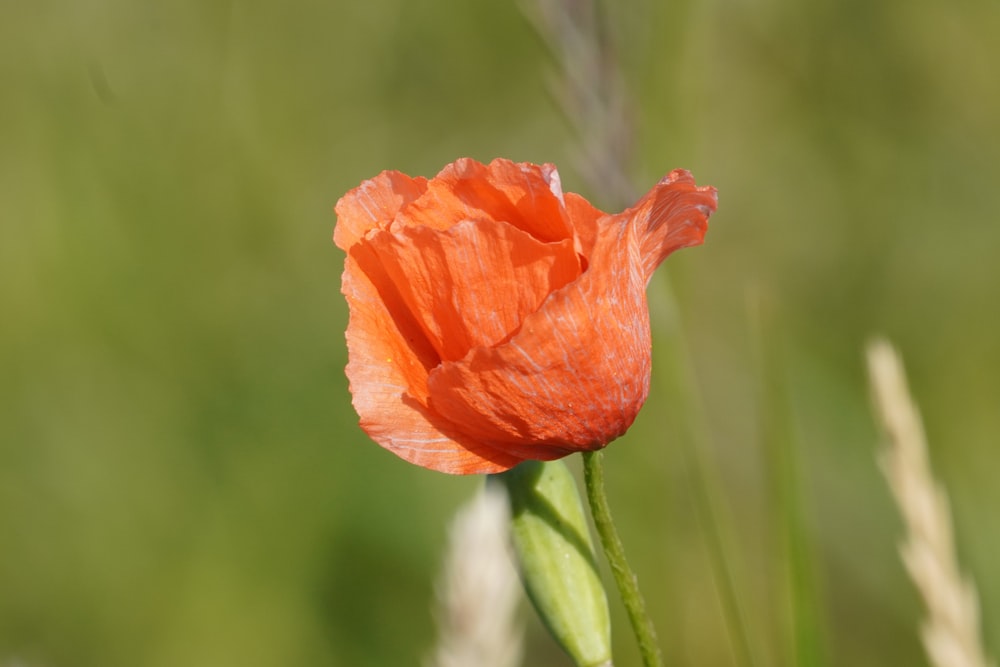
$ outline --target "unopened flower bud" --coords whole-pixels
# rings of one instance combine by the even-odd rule
[[[581,501],[572,475],[563,461],[548,462],[526,461],[509,471],[496,476],[507,486],[511,505],[512,537],[525,588],[537,612],[553,636],[572,658],[578,667],[606,667],[612,664],[610,623],[607,599],[596,565],[592,543]]]

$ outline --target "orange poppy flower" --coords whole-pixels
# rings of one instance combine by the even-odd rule
[[[651,345],[645,288],[656,266],[675,249],[700,244],[718,201],[713,187],[697,187],[688,171],[673,170],[629,210],[610,216],[576,194],[562,192],[556,168],[498,159],[487,165],[461,158],[429,180],[388,170],[347,193],[336,205],[335,243],[347,253],[342,288],[350,309],[347,376],[361,426],[377,443],[413,464],[452,474],[493,473],[508,469],[524,460],[552,460],[578,451],[600,449],[627,431],[648,395]]]

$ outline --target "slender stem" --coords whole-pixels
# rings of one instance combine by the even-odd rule
[[[612,519],[605,491],[603,461],[603,451],[583,452],[585,484],[592,515],[605,555],[608,561],[635,635],[645,667],[663,667],[663,660],[652,623],[645,609],[645,604],[638,586],[637,579],[627,562],[623,546]]]
[[[807,530],[807,504],[802,485],[803,477],[798,455],[799,443],[792,423],[788,385],[779,351],[784,349],[779,317],[765,292],[750,292],[748,301],[751,326],[751,338],[755,355],[756,374],[760,379],[758,386],[761,442],[765,444],[764,458],[771,481],[773,514],[781,519],[781,539],[778,546],[782,554],[780,575],[787,583],[786,601],[787,619],[784,623],[790,631],[792,663],[801,667],[822,667],[827,664],[822,629],[820,592],[814,574],[816,558],[812,551]]]

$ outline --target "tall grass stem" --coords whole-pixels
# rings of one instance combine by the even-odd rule
[[[681,449],[688,478],[691,482],[694,503],[705,532],[706,546],[719,595],[725,625],[728,632],[736,664],[741,667],[754,667],[758,664],[735,573],[730,557],[735,552],[731,547],[731,522],[726,511],[715,466],[710,459],[711,439],[699,388],[691,362],[691,352],[684,336],[678,308],[668,280],[654,281],[650,285],[651,325],[658,340],[663,343],[657,363],[659,371],[654,374],[668,393],[681,427]]]
[[[791,646],[789,663],[801,667],[821,667],[827,663],[821,618],[820,594],[815,577],[815,556],[811,548],[807,528],[807,509],[803,491],[802,474],[798,454],[798,440],[791,417],[791,407],[784,367],[779,353],[784,349],[780,325],[776,326],[770,304],[759,291],[751,291],[748,301],[748,311],[759,384],[758,412],[760,416],[760,434],[769,480],[771,511],[779,520],[779,551],[784,557],[777,559],[781,577],[787,582],[786,611],[783,627],[789,636]]]

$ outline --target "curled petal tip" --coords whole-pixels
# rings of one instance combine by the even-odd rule
[[[641,252],[647,281],[659,264],[675,250],[701,244],[708,227],[708,219],[717,208],[717,194],[715,188],[708,186],[697,186],[691,173],[684,169],[675,169],[662,178],[637,204],[621,215],[628,216],[636,227],[641,239]]]

